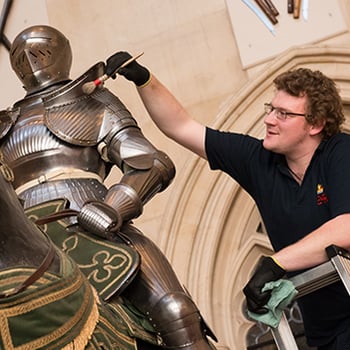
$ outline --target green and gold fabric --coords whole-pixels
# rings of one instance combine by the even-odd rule
[[[43,225],[43,229],[57,246],[75,261],[102,298],[106,300],[120,290],[126,283],[130,282],[137,272],[140,262],[139,254],[135,250],[124,244],[113,243],[98,237],[79,231],[71,233],[66,230],[67,225],[63,220],[59,220]],[[56,200],[41,204],[26,210],[27,216],[34,221],[41,217],[50,215],[58,212],[66,208],[66,202],[63,200]]]
[[[64,221],[58,220],[41,226],[43,230],[51,239],[60,250],[70,257],[69,261],[74,261],[79,268],[80,276],[84,275],[98,295],[97,300],[98,320],[93,332],[89,337],[89,341],[84,348],[89,350],[98,349],[118,349],[137,350],[136,338],[158,346],[161,341],[148,320],[131,305],[121,298],[115,296],[137,273],[140,262],[139,254],[130,247],[125,244],[110,242],[98,237],[92,236],[80,231],[70,232],[66,230],[67,225]],[[56,213],[66,208],[67,204],[65,200],[55,200],[27,209],[26,213],[29,218],[34,221],[42,217]],[[76,350],[81,348],[75,347],[61,348],[67,350],[72,349]],[[62,349],[54,346],[41,349]],[[114,294],[113,302],[109,303],[108,299]],[[7,349],[34,349],[28,347]],[[42,317],[39,313],[34,317]],[[71,340],[70,345],[75,345]]]

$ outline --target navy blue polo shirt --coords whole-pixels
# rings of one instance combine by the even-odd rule
[[[205,144],[206,152],[211,169],[216,170],[222,170],[233,178],[249,193],[256,203],[264,223],[273,248],[277,251],[297,241],[320,226],[327,221],[343,213],[350,213],[350,135],[340,133],[321,143],[314,155],[305,175],[301,186],[295,181],[288,170],[284,156],[274,153],[263,148],[262,141],[251,136],[228,132],[222,132],[207,128]],[[300,298],[298,302],[302,311],[306,334],[310,345],[313,346],[327,343],[333,335],[350,326],[350,297],[341,283],[336,283],[304,297]]]

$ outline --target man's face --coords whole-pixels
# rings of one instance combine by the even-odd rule
[[[266,128],[266,135],[263,142],[263,146],[268,150],[288,156],[297,156],[299,152],[303,152],[307,146],[310,139],[311,138],[310,131],[312,127],[306,120],[304,116],[288,115],[288,112],[300,114],[306,114],[306,104],[307,100],[306,96],[300,97],[295,97],[290,95],[284,91],[279,90],[271,101],[272,111],[266,114],[264,121]],[[282,113],[286,111],[286,115]]]

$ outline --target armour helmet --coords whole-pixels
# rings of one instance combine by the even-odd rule
[[[72,62],[72,51],[68,39],[59,31],[52,27],[44,25],[36,25],[28,28],[19,33],[12,43],[10,51],[10,60],[12,68],[22,82],[24,88],[28,94],[36,92],[61,81],[69,80],[70,71]]]

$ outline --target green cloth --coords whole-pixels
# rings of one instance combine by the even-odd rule
[[[91,337],[98,321],[98,312],[96,299],[86,279],[71,259],[64,257],[57,249],[56,253],[61,259],[61,270],[59,274],[47,272],[22,292],[0,299],[1,328],[0,343],[0,349],[63,349],[71,343],[86,345]],[[0,290],[3,292],[16,285],[32,274],[35,269],[27,267],[19,267],[0,270]]]
[[[160,339],[152,326],[144,315],[131,308],[122,298],[118,298],[114,295],[114,291],[119,292],[119,288],[124,286],[125,280],[132,279],[139,265],[140,257],[134,248],[121,243],[111,242],[98,237],[88,235],[83,232],[77,231],[73,233],[66,231],[66,224],[62,219],[43,225],[43,229],[57,246],[67,254],[67,261],[75,261],[80,269],[97,292],[101,298],[98,305],[99,320],[85,350],[110,349],[137,350],[136,338],[155,345],[159,345]],[[38,218],[58,212],[66,208],[66,201],[58,199],[44,203],[26,210],[27,216],[34,221]],[[32,329],[23,322],[20,324],[30,333]],[[66,337],[71,336],[71,332],[62,332]],[[0,273],[0,293],[2,290],[2,281]],[[4,291],[13,286],[5,285]],[[3,348],[0,341],[0,350]],[[66,309],[62,308],[62,314]],[[1,299],[0,301],[0,312],[1,310]],[[55,311],[50,313],[55,315]],[[109,299],[112,294],[113,298]]]
[[[248,311],[248,316],[254,320],[265,324],[276,329],[282,317],[283,310],[288,306],[297,294],[298,292],[291,281],[284,279],[279,279],[279,280],[266,283],[261,291],[266,291],[271,290],[271,296],[268,302],[265,306],[269,311],[265,314],[258,314]]]
[[[61,269],[59,274],[47,272],[24,291],[8,297],[0,299],[1,330],[0,335],[0,349],[30,349],[51,350],[55,349],[72,350],[90,350],[111,349],[138,350],[136,338],[142,339],[153,344],[158,344],[157,334],[153,331],[149,333],[133,322],[138,321],[136,315],[132,318],[127,316],[122,302],[117,310],[99,300],[87,280],[72,259],[57,250],[56,254],[60,256],[61,262]],[[0,270],[0,292],[8,291],[33,273],[36,269],[27,267],[17,267]]]
[[[121,288],[125,287],[125,282],[130,282],[134,277],[138,270],[140,262],[140,257],[136,250],[124,244],[109,241],[93,235],[89,235],[79,230],[73,233],[66,230],[67,224],[62,220],[58,220],[43,225],[42,228],[48,235],[55,245],[72,258],[76,262],[91,284],[97,291],[100,297],[104,300],[108,299],[119,292]],[[66,208],[66,201],[59,199],[46,202],[30,208],[26,209],[26,215],[34,221],[39,218],[44,216],[54,214]]]

